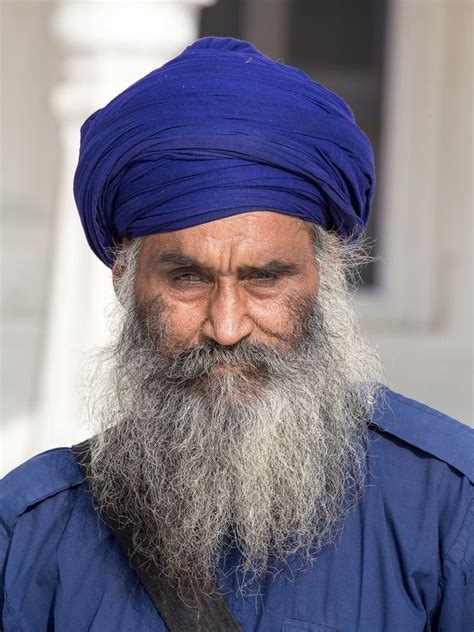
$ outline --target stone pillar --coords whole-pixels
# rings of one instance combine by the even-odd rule
[[[88,249],[73,198],[72,180],[78,157],[80,126],[90,113],[101,107],[129,85],[173,57],[198,36],[198,20],[201,7],[212,4],[214,0],[152,0],[145,2],[122,0],[107,2],[99,0],[63,0],[58,3],[52,19],[52,33],[64,47],[63,79],[51,96],[51,106],[57,118],[62,152],[54,227],[54,250],[51,258],[49,311],[37,407],[32,414],[10,423],[6,442],[17,446],[10,462],[7,454],[3,466],[5,471],[31,455],[54,446],[67,445],[89,434],[89,429],[84,426],[78,389],[81,370],[80,366],[85,360],[84,352],[106,341],[106,310],[114,301],[110,271]]]

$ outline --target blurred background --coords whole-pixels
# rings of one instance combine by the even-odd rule
[[[80,125],[86,117],[131,83],[180,52],[190,42],[204,35],[231,36],[247,39],[272,58],[298,67],[346,99],[374,145],[379,178],[373,216],[369,229],[378,261],[365,269],[357,300],[367,334],[384,359],[389,386],[473,426],[473,348],[472,63],[473,3],[468,0],[58,0],[1,0],[1,127],[2,171],[1,226],[1,475],[35,453],[60,445],[69,445],[89,435],[79,394],[86,351],[106,341],[107,316],[114,301],[109,272],[87,248],[72,197],[72,179],[78,153]]]

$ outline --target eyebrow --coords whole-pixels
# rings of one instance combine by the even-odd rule
[[[268,262],[260,266],[239,266],[236,272],[240,275],[246,275],[254,273],[283,274],[293,275],[299,273],[301,268],[298,264],[280,259],[273,259]],[[157,259],[157,262],[161,264],[176,265],[183,267],[187,267],[206,272],[212,272],[212,267],[205,265],[195,258],[187,255],[177,250],[162,252]]]

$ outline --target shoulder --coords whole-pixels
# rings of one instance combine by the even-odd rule
[[[100,590],[107,584],[108,574],[122,568],[120,554],[113,535],[99,518],[71,449],[61,448],[48,451],[32,458],[8,474],[0,483],[0,619],[3,614],[11,624],[7,629],[46,630],[50,622],[58,617],[63,621],[72,621],[70,615],[77,600],[82,604],[82,611],[77,616],[92,620],[97,601],[87,585],[95,587],[100,602]],[[91,605],[83,614],[84,605]]]
[[[6,475],[0,482],[0,529],[3,530],[3,535],[9,536],[19,517],[32,507],[50,498],[84,484],[84,480],[76,463],[72,451],[68,448],[56,448],[40,454],[30,459]]]
[[[372,419],[376,432],[380,432],[389,438],[395,438],[415,449],[418,454],[423,453],[425,461],[428,455],[439,461],[443,462],[474,483],[474,429],[473,429],[426,405],[395,392],[388,388],[384,387]]]
[[[417,555],[430,550],[429,557],[435,558],[439,554],[444,581],[450,575],[465,583],[470,582],[474,571],[474,430],[467,426],[428,406],[394,392],[384,386],[377,408],[372,417],[368,455],[370,485],[373,501],[383,507],[383,515],[389,518],[391,527],[398,533],[409,534],[409,541],[417,544]]]

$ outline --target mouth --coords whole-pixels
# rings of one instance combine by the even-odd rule
[[[244,363],[236,365],[222,363],[213,366],[209,372],[207,378],[212,382],[214,377],[217,382],[221,378],[229,378],[232,382],[235,393],[242,390],[246,391],[250,393],[258,391],[267,385],[269,376],[265,368],[259,369],[257,367]]]
[[[238,365],[232,365],[221,363],[222,364],[217,364],[212,367],[210,371],[217,372],[231,372],[233,373],[245,371],[251,368],[244,364]]]

